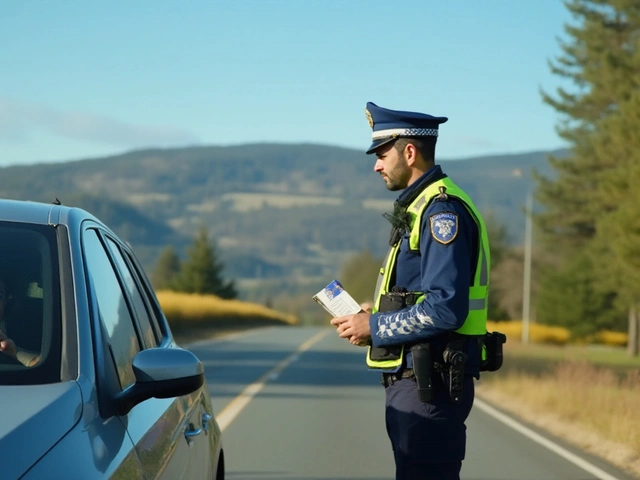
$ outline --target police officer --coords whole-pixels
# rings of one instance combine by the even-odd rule
[[[355,345],[368,346],[367,363],[370,368],[381,372],[386,396],[386,424],[394,455],[397,480],[458,479],[465,454],[466,436],[465,422],[474,401],[474,377],[479,378],[482,350],[481,338],[486,332],[489,259],[489,248],[486,230],[482,217],[469,197],[435,163],[435,148],[439,126],[449,119],[415,112],[389,110],[368,102],[365,112],[373,132],[371,145],[366,153],[377,155],[374,170],[380,174],[388,189],[401,192],[394,205],[394,212],[385,215],[391,223],[390,249],[380,272],[372,309],[368,312],[331,319],[339,335]]]

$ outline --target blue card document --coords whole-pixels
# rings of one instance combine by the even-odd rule
[[[358,313],[362,311],[360,306],[343,287],[338,280],[333,280],[312,298],[326,310],[330,314],[334,317],[338,317],[346,315]]]

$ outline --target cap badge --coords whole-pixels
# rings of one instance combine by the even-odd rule
[[[365,114],[368,122],[371,128],[373,128],[374,124],[374,122],[371,114],[367,108],[365,108]]]

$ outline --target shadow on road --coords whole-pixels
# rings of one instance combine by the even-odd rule
[[[351,476],[347,477],[307,476],[302,477],[298,474],[296,475],[285,472],[230,472],[225,475],[225,479],[230,480],[294,480],[292,479],[301,480],[358,480],[358,478],[365,479],[365,477],[355,477]],[[389,480],[389,477],[375,477],[367,476],[365,480]]]

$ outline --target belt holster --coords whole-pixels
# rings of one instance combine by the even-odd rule
[[[432,401],[434,396],[433,390],[432,377],[434,366],[431,350],[431,346],[427,343],[412,345],[411,349],[413,366],[413,371],[417,385],[420,400],[424,403],[428,403]]]
[[[451,400],[455,403],[459,403],[462,400],[465,369],[468,356],[464,350],[465,342],[465,338],[455,338],[453,339],[447,343],[443,352],[443,368],[441,368],[441,373],[445,384],[448,388]]]

